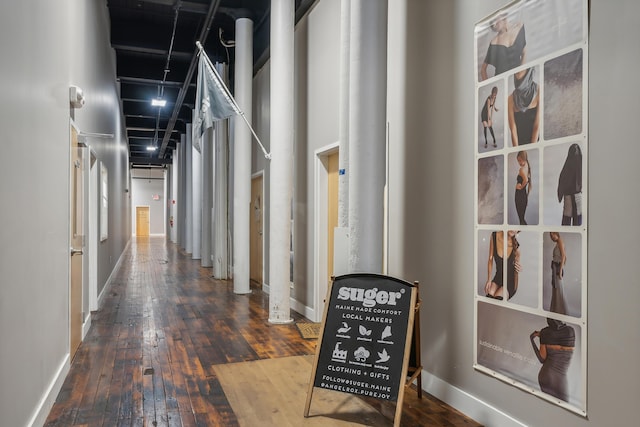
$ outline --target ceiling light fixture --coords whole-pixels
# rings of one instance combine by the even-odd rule
[[[151,104],[153,106],[159,107],[163,107],[165,106],[167,101],[164,99],[158,98],[154,98],[156,99],[152,99]]]
[[[146,150],[149,151],[156,151],[157,147],[152,145],[150,145],[146,147]]]

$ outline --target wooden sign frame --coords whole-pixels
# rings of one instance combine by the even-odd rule
[[[374,274],[351,274],[333,278],[329,286],[318,343],[314,360],[305,407],[304,416],[308,418],[314,387],[335,390],[351,394],[368,396],[382,400],[396,401],[394,426],[400,425],[405,387],[418,379],[418,396],[421,397],[421,370],[420,358],[418,284],[391,277]],[[400,370],[395,362],[402,358]],[[414,362],[410,368],[410,357]]]

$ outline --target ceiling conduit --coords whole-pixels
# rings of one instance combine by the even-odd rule
[[[199,49],[194,47],[194,51],[188,71],[182,86],[179,91],[172,115],[167,125],[160,149],[158,153],[158,158],[160,159],[164,157],[164,153],[166,149],[177,120],[178,116],[191,81],[197,64],[198,54]],[[211,2],[204,24],[203,28],[198,39],[199,42],[204,45],[204,41],[208,35],[211,25],[216,14],[221,0],[215,0]]]

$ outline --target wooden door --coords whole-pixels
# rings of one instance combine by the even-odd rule
[[[338,225],[338,179],[339,175],[338,167],[339,153],[336,152],[328,156],[328,166],[327,171],[328,175],[327,192],[327,246],[328,250],[327,257],[327,277],[329,283],[334,273],[334,233],[335,229]]]
[[[250,224],[250,279],[260,285],[262,284],[263,276],[262,277],[263,265],[263,177],[260,176],[253,179],[251,185],[251,201]]]
[[[84,236],[84,188],[85,184],[84,177],[84,159],[85,151],[79,146],[77,129],[71,126],[70,197],[70,254],[71,258],[70,267],[70,353],[72,360],[82,340],[82,290],[83,268]]]
[[[136,206],[136,235],[139,237],[148,237],[150,232],[149,231],[150,227],[149,216],[149,206]]]

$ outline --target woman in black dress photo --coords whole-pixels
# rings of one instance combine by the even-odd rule
[[[484,146],[486,149],[488,145],[487,136],[487,129],[489,130],[493,139],[493,148],[497,147],[495,134],[493,128],[493,120],[492,122],[493,111],[498,112],[499,111],[496,105],[496,100],[498,92],[497,86],[494,86],[491,91],[491,94],[487,98],[483,106],[481,113],[481,120],[483,125],[484,131],[484,136],[485,142]]]
[[[531,177],[531,169],[529,164],[527,152],[525,151],[519,151],[516,158],[519,165],[519,171],[516,179],[515,194],[515,200],[516,212],[517,212],[520,225],[527,225],[525,218],[525,213],[527,208],[529,195],[532,186]]]

